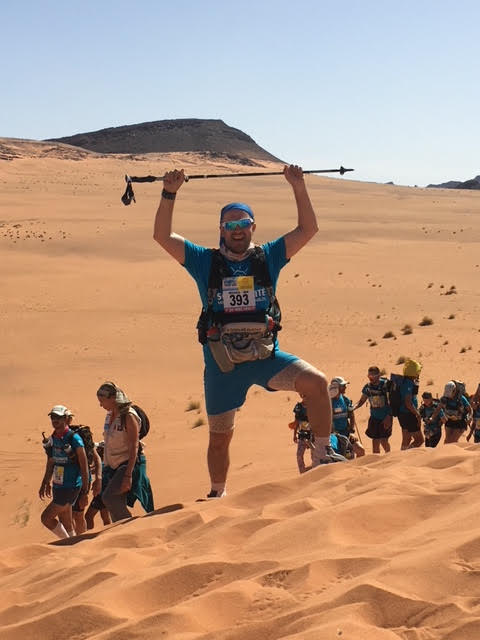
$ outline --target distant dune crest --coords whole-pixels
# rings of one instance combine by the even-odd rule
[[[64,143],[99,153],[110,154],[135,154],[181,152],[202,152],[212,154],[226,154],[230,156],[270,162],[280,162],[277,158],[256,144],[252,138],[240,130],[229,126],[221,120],[207,119],[172,119],[108,128],[92,132],[78,134],[66,137],[51,139],[47,141]]]

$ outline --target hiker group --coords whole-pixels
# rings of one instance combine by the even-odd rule
[[[45,472],[39,491],[40,498],[52,498],[42,513],[40,521],[59,538],[73,537],[93,528],[95,515],[100,512],[103,523],[108,524],[131,516],[129,509],[138,499],[146,513],[154,510],[153,495],[147,474],[143,439],[148,433],[150,425],[148,417],[140,407],[132,403],[123,391],[112,382],[105,382],[97,391],[97,399],[106,412],[102,441],[95,444],[90,427],[83,425],[73,425],[73,414],[65,405],[55,405],[48,414],[52,423],[53,433],[47,438],[43,432],[43,444],[47,458]],[[88,496],[91,491],[92,499],[88,506]]]
[[[445,444],[457,442],[464,433],[468,442],[473,437],[475,443],[480,443],[480,383],[474,394],[468,395],[463,382],[451,380],[446,383],[441,397],[434,397],[431,391],[424,391],[419,402],[419,379],[422,367],[420,363],[408,359],[404,364],[403,375],[393,373],[389,378],[382,374],[378,366],[370,366],[367,373],[368,381],[362,389],[359,400],[354,404],[346,394],[347,381],[341,376],[333,378],[329,386],[332,408],[332,423],[331,444],[337,453],[347,459],[365,455],[355,411],[368,401],[370,413],[365,434],[372,442],[372,453],[389,452],[394,418],[398,420],[402,433],[401,450],[424,446],[434,448],[439,444],[443,432]],[[315,440],[309,425],[306,402],[303,398],[293,409],[295,420],[288,425],[294,430],[293,440],[297,445],[297,461],[299,472],[303,473],[310,468],[305,462],[306,450],[314,451]]]
[[[284,176],[292,191],[297,213],[296,223],[290,231],[272,241],[255,246],[256,217],[251,207],[243,202],[230,202],[219,211],[219,248],[211,249],[195,244],[173,231],[173,213],[177,195],[186,178],[183,170],[168,171],[163,178],[163,188],[154,223],[153,239],[195,279],[201,301],[201,312],[197,324],[198,340],[202,346],[204,362],[204,391],[209,430],[207,461],[210,483],[207,500],[225,497],[230,458],[230,449],[237,411],[244,405],[248,391],[254,383],[270,391],[295,391],[301,395],[303,407],[297,409],[294,436],[304,454],[307,445],[311,453],[311,467],[345,461],[351,457],[365,454],[360,438],[353,435],[355,427],[354,411],[368,400],[372,410],[366,434],[373,440],[373,452],[388,451],[396,399],[400,398],[398,417],[402,430],[402,448],[421,445],[424,441],[420,426],[424,410],[429,442],[433,442],[437,422],[445,421],[446,443],[455,441],[471,418],[468,400],[461,402],[467,413],[466,419],[456,417],[456,396],[446,391],[431,415],[427,416],[429,397],[424,397],[424,408],[417,409],[416,380],[419,374],[416,363],[409,365],[398,388],[394,380],[386,381],[375,366],[369,370],[369,379],[356,406],[345,396],[346,380],[338,378],[329,383],[325,374],[309,363],[279,348],[278,334],[282,330],[280,305],[276,296],[277,281],[282,268],[318,233],[318,225],[300,166],[284,166]],[[40,490],[40,497],[52,495],[53,499],[42,515],[43,523],[58,535],[70,535],[73,530],[71,513],[85,509],[91,473],[96,476],[92,486],[94,500],[89,507],[102,513],[105,519],[117,520],[130,515],[128,507],[137,498],[148,511],[153,505],[140,442],[143,422],[138,410],[114,383],[106,383],[96,392],[101,405],[107,412],[104,434],[102,483],[99,476],[102,467],[94,455],[89,463],[84,454],[80,434],[69,435],[69,411],[63,406],[51,410],[54,433],[47,446],[48,459],[45,477]],[[76,453],[74,472],[67,466]],[[78,533],[84,525],[82,518],[78,517]],[[301,472],[306,466],[299,462]]]

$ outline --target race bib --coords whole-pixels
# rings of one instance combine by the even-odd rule
[[[64,479],[64,467],[62,466],[57,466],[57,464],[54,468],[53,473],[53,483],[57,485],[63,485]]]
[[[385,400],[384,396],[372,396],[370,400],[371,406],[373,408],[383,408],[385,405]]]
[[[255,311],[256,308],[255,303],[254,276],[240,276],[224,278],[222,284],[224,311],[230,313],[235,313]]]

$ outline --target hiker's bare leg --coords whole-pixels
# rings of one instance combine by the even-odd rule
[[[87,525],[84,513],[83,509],[82,511],[72,511],[73,518],[74,528],[76,535],[79,535],[86,532],[87,528]]]
[[[365,449],[357,442],[356,441],[353,445],[353,449],[355,454],[357,457],[361,457],[365,455]]]
[[[324,374],[313,369],[301,372],[297,377],[295,383],[295,390],[304,397],[308,413],[309,423],[317,441],[318,438],[329,438],[332,426],[332,414],[331,401],[328,392],[328,385],[327,380]]]
[[[424,438],[422,433],[420,430],[415,432],[411,433],[412,439],[413,437],[413,442],[411,443],[410,448],[417,448],[423,445],[424,443]]]
[[[406,429],[402,429],[402,437],[401,450],[405,450],[409,448],[410,447],[411,437],[411,433]]]
[[[380,444],[383,448],[385,452],[386,453],[390,452],[391,449],[389,441],[387,438],[385,438],[379,440]]]
[[[444,444],[454,443],[458,441],[463,431],[464,430],[460,429],[445,428],[445,437]]]
[[[225,484],[228,472],[230,462],[229,453],[229,448],[233,433],[233,428],[226,432],[210,432],[209,437],[209,442],[207,454],[207,460],[209,473],[212,484]]]
[[[85,514],[85,518],[87,529],[88,530],[90,530],[94,528],[94,520],[95,516],[98,512],[98,510],[90,505],[87,510]]]
[[[111,520],[109,511],[105,508],[100,510],[101,518],[103,522],[104,526],[105,525],[111,524]]]
[[[41,521],[44,526],[53,531],[60,522],[64,527],[67,532],[72,530],[71,508],[71,504],[63,505],[58,505],[52,502],[44,510],[41,515]]]

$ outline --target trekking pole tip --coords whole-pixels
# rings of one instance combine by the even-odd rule
[[[127,174],[125,174],[125,180],[127,183],[131,182],[131,179],[129,175]]]

